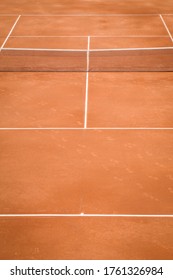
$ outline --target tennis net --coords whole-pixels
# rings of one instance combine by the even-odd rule
[[[67,50],[61,49],[35,49],[13,48],[4,48],[0,50],[0,71],[18,72],[36,72],[38,71],[43,72],[52,71],[57,72],[61,71],[64,72],[68,71],[81,72],[107,72],[111,71],[115,72],[128,71],[173,71],[173,47],[165,47],[161,48],[137,48],[115,49],[72,50],[68,49]]]

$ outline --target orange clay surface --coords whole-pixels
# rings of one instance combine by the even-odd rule
[[[160,0],[148,0],[144,1],[134,0],[123,1],[107,0],[108,1],[102,0],[61,0],[57,2],[57,0],[37,0],[39,1],[32,0],[28,1],[24,0],[20,0],[20,6],[18,0],[2,0],[0,4],[0,9],[1,13],[28,14],[74,14],[86,14],[90,13],[95,14],[125,14],[139,14],[164,13],[168,14],[173,13],[173,4],[172,0],[168,0],[164,1]]]
[[[0,259],[150,259],[173,259],[173,253],[173,92],[173,72],[167,72],[130,72],[74,73],[60,72],[48,73],[0,72],[0,236]],[[173,47],[173,0],[161,1],[156,0],[144,1],[102,1],[53,0],[35,1],[17,1],[7,0],[0,3],[0,45],[7,48],[38,48],[79,49],[83,50],[88,48],[88,40],[87,36],[91,36],[90,49]],[[13,30],[12,29],[19,15],[22,15]],[[34,216],[26,217],[26,213]],[[166,28],[159,14],[166,24]],[[44,217],[37,217],[40,213]],[[104,218],[101,214],[108,214]]]
[[[171,248],[173,247],[172,235],[173,221],[169,218],[162,219],[158,218],[116,218],[108,217],[104,218],[98,217],[89,218],[85,217],[66,218],[33,218],[1,218],[0,223],[1,228],[0,237],[3,241],[1,248],[1,255],[5,259],[70,259],[74,259],[78,260],[87,259],[126,259],[172,259],[172,252]]]
[[[113,130],[91,130],[83,131],[79,130],[51,131],[32,131],[0,131],[2,153],[1,151],[1,183],[2,189],[0,205],[0,213],[64,213],[68,214],[79,213],[137,214],[168,214],[173,212],[172,193],[173,137],[171,131],[131,131],[123,130],[119,131]]]
[[[89,34],[92,36],[112,36],[125,35],[123,36],[132,35],[159,35],[166,35],[165,28],[159,17],[160,16],[134,16],[136,17],[128,16],[112,16],[108,17],[104,16],[75,16],[77,17],[69,16],[23,16],[20,21],[18,25],[13,33],[14,36],[38,36],[42,35],[61,36],[61,35],[68,36],[86,36]],[[31,25],[35,26],[31,30]],[[151,26],[153,27],[151,30]]]

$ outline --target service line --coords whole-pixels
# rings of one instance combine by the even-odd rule
[[[173,214],[90,214],[81,213],[77,214],[0,214],[0,217],[109,217],[126,218],[173,218]]]
[[[173,130],[173,127],[3,127],[5,128],[0,128],[0,131],[15,131],[13,130],[19,131],[26,130],[30,131],[35,130],[75,130],[96,130]],[[85,108],[87,107],[85,103]],[[86,117],[86,114],[85,115]]]
[[[36,51],[34,52],[41,51],[56,51],[73,52],[87,52],[87,71],[90,71],[88,70],[89,62],[89,56],[90,52],[100,52],[117,51],[144,51],[157,50],[155,51],[164,50],[173,50],[173,47],[153,47],[137,48],[133,48],[129,47],[131,48],[118,48],[96,49],[76,49],[67,49],[47,48],[3,48],[4,51]],[[90,39],[88,39],[89,41],[90,43]],[[90,36],[87,37],[90,38]]]

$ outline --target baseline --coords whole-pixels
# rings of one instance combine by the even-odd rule
[[[81,213],[79,214],[0,214],[0,218],[3,217],[82,217],[80,216],[85,217],[128,217],[126,218],[130,217],[135,218],[139,217],[139,218],[143,217],[150,218],[173,218],[173,214],[137,214],[87,214]]]

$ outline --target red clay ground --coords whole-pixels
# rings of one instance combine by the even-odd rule
[[[56,0],[39,0],[36,2],[32,0],[28,2],[25,0],[20,0],[20,6],[18,1],[12,0],[5,0],[0,2],[0,9],[1,13],[30,14],[28,13],[37,14],[70,14],[76,14],[80,13],[85,14],[91,13],[98,14],[108,14],[106,13],[113,14],[144,14],[142,13],[148,14],[155,13],[153,14],[164,13],[169,14],[173,13],[173,5],[172,0],[168,0],[164,1],[160,0],[145,0],[147,1],[131,0],[125,1],[109,0],[105,1],[105,0],[62,0],[57,2]]]
[[[87,78],[86,73],[6,73],[0,72],[0,113],[0,146],[1,150],[0,163],[0,186],[1,190],[0,205],[0,240],[1,246],[0,259],[173,259],[173,217],[173,190],[173,103],[172,99],[173,85],[173,72],[149,73],[88,73],[88,91],[86,90]],[[58,48],[87,49],[87,38],[81,36],[91,36],[90,48],[167,47],[173,46],[172,38],[173,34],[173,15],[162,15],[170,33],[169,34],[158,14],[173,14],[173,1],[153,1],[128,1],[128,3],[115,1],[70,1],[51,1],[31,2],[20,1],[20,6],[14,1],[4,1],[0,3],[0,13],[12,15],[0,15],[0,42],[2,46],[19,14],[23,14],[6,42],[5,47],[16,48]],[[49,217],[10,217],[9,214],[56,214],[65,216]],[[78,16],[48,16],[44,14],[78,14]],[[99,14],[125,14],[144,14],[136,16],[128,15],[104,16]],[[97,16],[80,16],[87,13],[99,15]],[[80,213],[96,215],[88,217]],[[115,215],[101,217],[100,214]],[[33,14],[42,14],[42,16],[33,16]],[[79,216],[70,217],[71,213]]]

